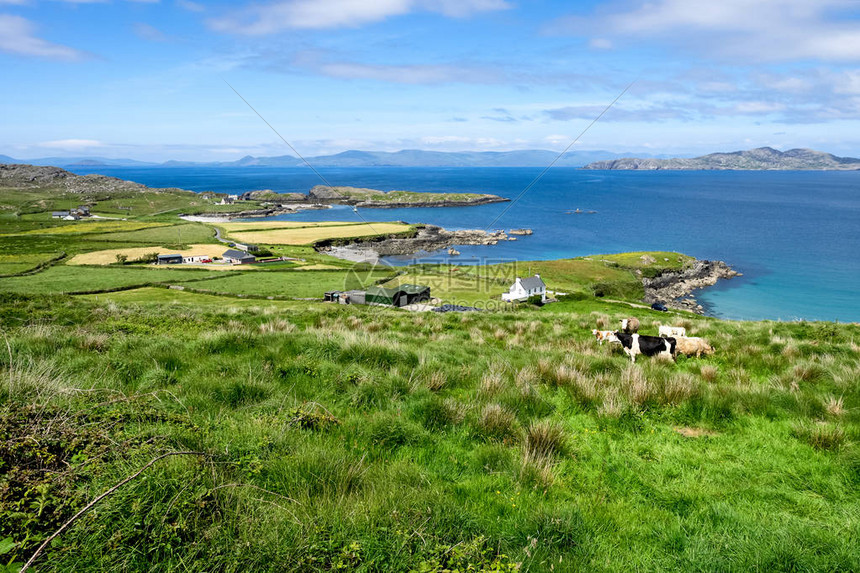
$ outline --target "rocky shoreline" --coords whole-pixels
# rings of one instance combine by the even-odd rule
[[[644,302],[649,304],[656,303],[661,303],[670,308],[689,311],[699,314],[704,314],[705,310],[692,295],[693,291],[713,285],[720,279],[729,279],[742,274],[732,269],[729,265],[722,261],[697,260],[678,272],[668,272],[653,278],[643,278],[642,282],[645,289]]]
[[[503,231],[466,230],[450,231],[434,225],[426,225],[418,228],[417,233],[414,237],[388,237],[380,240],[355,242],[348,245],[321,247],[320,251],[339,258],[359,262],[375,262],[384,256],[403,256],[415,254],[421,252],[431,252],[444,249],[448,249],[456,245],[496,245],[499,241],[516,240]]]

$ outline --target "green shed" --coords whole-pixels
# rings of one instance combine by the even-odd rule
[[[419,302],[430,300],[430,288],[426,286],[408,284],[404,284],[389,288],[374,286],[366,288],[366,302],[395,306],[400,307]]]

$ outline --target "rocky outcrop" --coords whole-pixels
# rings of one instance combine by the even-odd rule
[[[494,245],[501,241],[510,240],[507,234],[502,231],[489,232],[482,230],[467,230],[449,231],[437,226],[427,225],[418,229],[414,237],[391,236],[369,241],[359,241],[343,246],[327,246],[320,249],[330,255],[351,260],[375,260],[383,256],[399,256],[410,255],[422,252],[430,252],[451,248],[456,245]]]
[[[642,282],[645,289],[644,301],[649,304],[657,302],[662,303],[671,308],[691,311],[700,314],[704,314],[704,309],[691,294],[695,290],[714,285],[720,279],[727,279],[741,275],[722,261],[697,260],[678,272],[667,272],[653,278],[643,278]]]
[[[146,192],[194,193],[175,188],[160,189],[156,188],[150,188],[142,184],[102,175],[93,174],[80,176],[60,168],[49,166],[37,166],[21,164],[0,164],[0,187],[20,189],[53,188],[66,192],[81,194],[87,193],[122,192]]]
[[[655,159],[651,158],[625,158],[591,163],[582,168],[592,170],[860,170],[860,159],[835,156],[831,154],[808,149],[794,149],[782,152],[769,147],[765,147],[750,150],[725,153],[716,153],[694,158]]]

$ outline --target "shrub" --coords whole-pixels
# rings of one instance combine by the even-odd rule
[[[288,424],[299,428],[318,431],[326,430],[338,425],[340,425],[340,421],[331,414],[327,412],[321,412],[316,409],[312,409],[311,405],[305,405],[292,409],[288,414]]]
[[[131,262],[135,263],[152,264],[157,262],[158,258],[158,252],[149,252],[151,253],[146,253],[142,255],[136,259]]]

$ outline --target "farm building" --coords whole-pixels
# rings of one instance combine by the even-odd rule
[[[538,273],[532,277],[522,278],[517,277],[514,284],[510,287],[509,292],[501,295],[503,300],[510,302],[523,301],[532,296],[540,295],[542,301],[546,302],[546,286]]]
[[[419,302],[430,300],[430,288],[426,286],[407,284],[403,284],[398,286],[390,288],[375,286],[367,288],[366,293],[366,302],[400,307]]]
[[[255,257],[246,252],[233,249],[229,249],[223,253],[222,258],[227,262],[234,264],[246,264],[255,262]]]
[[[233,247],[234,245],[238,249],[249,252],[255,252],[259,251],[259,247],[257,245],[249,244],[234,243]]]
[[[69,211],[56,211],[52,212],[52,218],[57,218],[61,219],[68,216],[69,215]]]
[[[348,291],[330,291],[325,293],[324,300],[328,302],[336,302],[342,304],[366,304],[366,292],[361,290],[352,290]]]
[[[162,255],[160,253],[157,257],[157,265],[168,264],[183,264],[183,259],[182,255],[178,254],[172,254]]]
[[[185,264],[189,263],[193,263],[212,262],[210,256],[206,255],[193,255],[184,257],[182,261]]]

